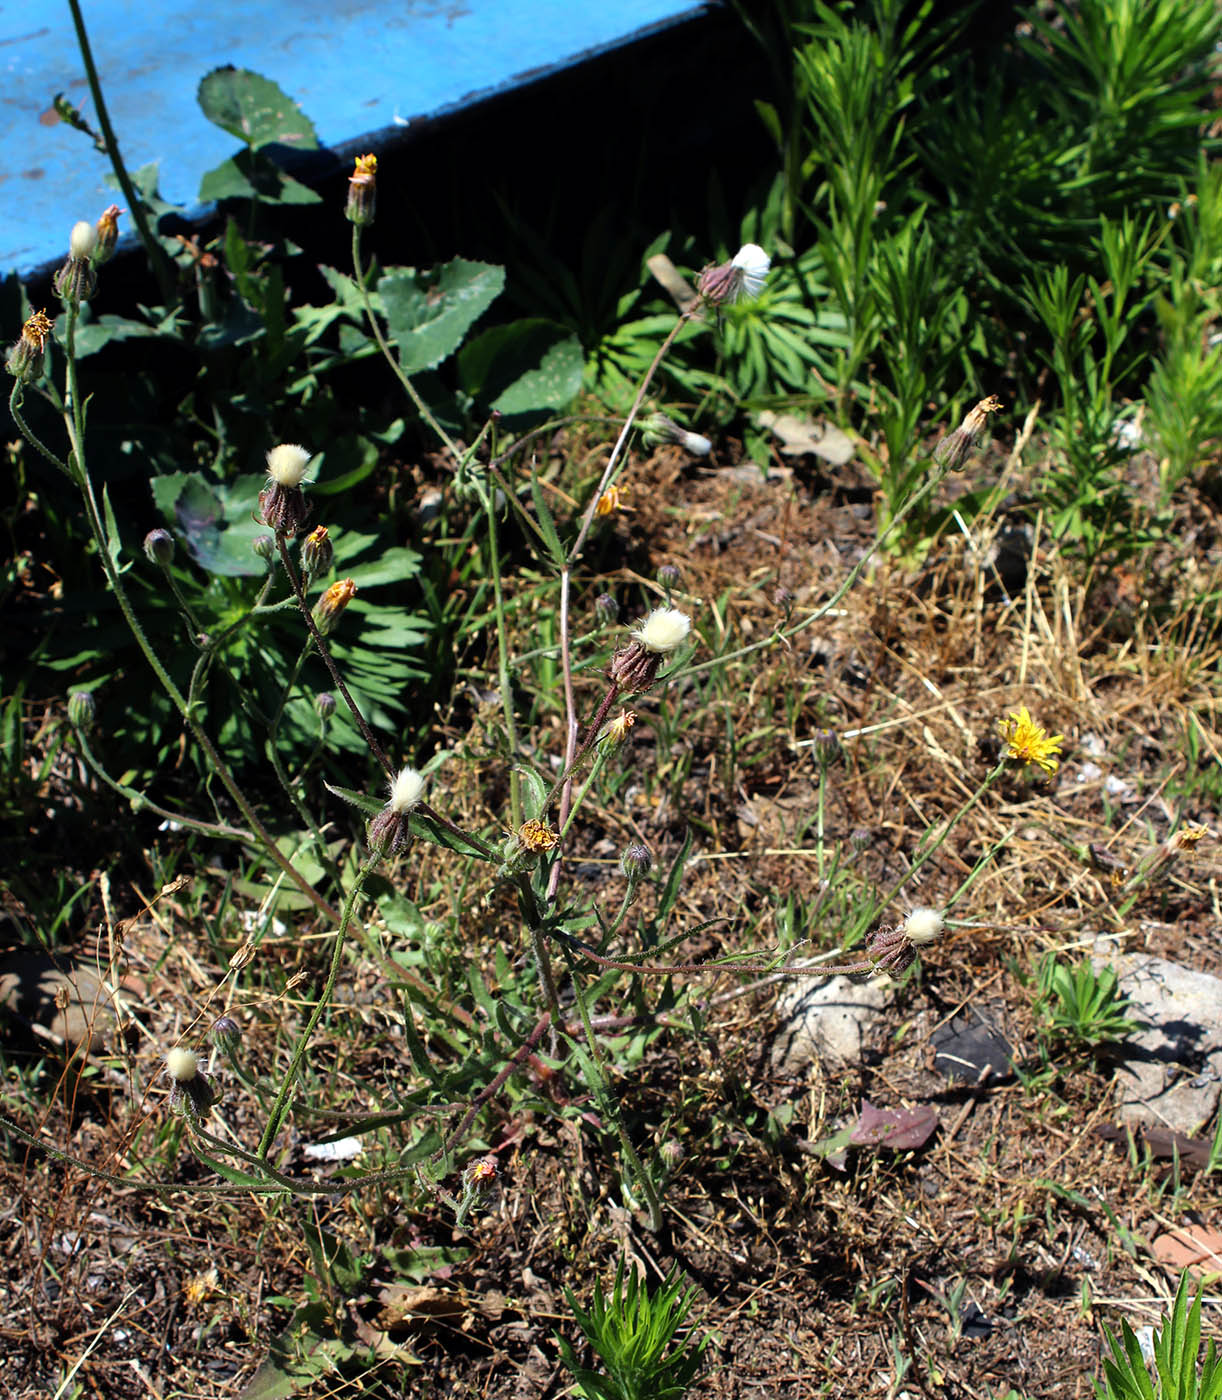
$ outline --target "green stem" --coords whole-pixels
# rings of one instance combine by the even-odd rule
[[[132,183],[122,159],[114,130],[111,124],[81,10],[79,0],[68,0],[90,92],[112,167],[130,211],[158,282],[163,302],[167,307],[171,304],[174,288],[172,265],[149,227],[143,199]]]
[[[83,423],[77,385],[74,339],[76,307],[68,306],[67,347],[71,418],[67,425],[74,446],[70,465],[81,491],[89,525],[99,551],[103,570],[129,629],[160,683],[178,710],[212,769],[241,812],[266,853],[325,916],[333,922],[339,915],[283,854],[255,811],[150,643],[136,615],[110,552],[109,542],[86,466],[83,449]]]
[[[90,768],[101,781],[132,804],[134,810],[146,810],[176,824],[204,835],[220,839],[238,840],[251,845],[255,845],[255,837],[251,832],[219,823],[210,823],[164,808],[140,792],[115,780],[107,771],[91,750],[83,732],[78,730],[77,739],[82,755]]]
[[[42,443],[27,425],[20,411],[24,395],[21,380],[14,380],[10,396],[10,412],[19,430],[25,438],[42,456],[71,480],[72,474],[67,465]]]
[[[887,892],[866,915],[853,932],[858,933],[864,932],[875,916],[889,905],[896,895],[921,869],[945,842],[951,833],[961,821],[980,801],[1005,770],[1007,761],[1003,759],[987,776],[975,793],[946,824],[932,843],[918,855],[905,873],[901,875]]]
[[[275,537],[280,557],[310,634],[336,685],[354,717],[371,752],[389,778],[393,775],[393,768],[344,681],[326,643],[315,622],[301,582],[292,563],[284,533],[277,530]]]
[[[654,1185],[629,1136],[609,1091],[605,1063],[592,1026],[585,997],[574,968],[572,958],[566,949],[566,960],[569,964],[570,978],[596,1074],[599,1082],[591,1086],[615,1126],[624,1155],[648,1205],[650,1218],[650,1231],[655,1234],[660,1231],[662,1223],[661,1205]]]
[[[496,521],[494,493],[483,486],[480,492],[487,519],[490,568],[493,582],[498,660],[498,681],[510,763],[510,794],[512,827],[515,831],[522,823],[521,781],[516,766],[518,743],[508,660],[508,638]],[[547,803],[539,813],[539,820],[546,819]]]
[[[382,851],[375,850],[361,867],[348,894],[334,940],[331,963],[326,983],[307,1024],[298,1040],[290,1065],[275,1099],[257,1151],[259,1161],[265,1161],[286,1114],[290,1095],[313,1034],[332,996],[340,967],[347,930],[359,895],[364,883],[382,858]]]
[[[462,455],[443,427],[439,423],[392,352],[384,337],[373,307],[361,262],[361,225],[353,224],[352,253],[355,278],[374,339],[392,371],[399,380],[422,418],[451,453],[456,462],[461,460]]]

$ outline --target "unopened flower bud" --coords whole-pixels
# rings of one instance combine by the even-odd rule
[[[933,456],[935,461],[950,470],[957,471],[962,469],[971,450],[987,423],[988,415],[1002,409],[1001,400],[994,396],[989,396],[976,404],[956,429],[941,440],[934,450]]]
[[[281,444],[269,450],[266,456],[269,484],[259,495],[261,519],[277,533],[292,537],[303,524],[309,512],[301,487],[312,455],[302,447],[294,444]]]
[[[143,544],[145,554],[150,561],[164,568],[171,563],[174,553],[174,540],[170,533],[164,529],[158,528],[149,532],[145,537]]]
[[[68,698],[68,717],[73,726],[87,734],[92,730],[96,722],[96,703],[91,692],[79,690],[71,693]]]
[[[234,1056],[241,1039],[241,1029],[238,1022],[231,1016],[226,1014],[219,1017],[210,1028],[209,1035],[214,1045],[231,1058]]]
[[[113,255],[118,239],[118,218],[125,212],[112,203],[101,215],[96,226],[96,246],[93,256],[94,265],[100,265],[108,260]]]
[[[333,560],[333,546],[326,527],[318,526],[303,540],[301,548],[301,559],[303,570],[311,579],[330,570]]]
[[[376,207],[376,181],[377,159],[373,154],[355,157],[355,169],[349,180],[346,209],[346,217],[356,225],[363,227],[373,224]]]
[[[316,627],[321,635],[328,636],[337,624],[340,616],[358,592],[354,580],[347,578],[333,584],[325,590],[313,609],[312,616]]]
[[[829,729],[821,728],[815,731],[813,739],[813,748],[816,761],[821,768],[825,769],[837,761],[842,755],[842,747],[836,734]]]
[[[607,593],[602,593],[596,598],[594,606],[596,615],[601,623],[608,624],[613,623],[618,620],[619,612],[619,606],[615,598]]]
[[[329,720],[336,710],[336,701],[334,695],[329,692],[321,692],[315,696],[314,703],[315,712],[318,718],[324,721]]]
[[[646,876],[652,867],[652,857],[647,847],[638,842],[625,847],[620,860],[621,870],[630,883],[634,884]]]
[[[659,1153],[666,1168],[669,1172],[673,1172],[682,1162],[686,1155],[685,1149],[678,1140],[671,1138],[664,1141],[659,1149]]]
[[[22,383],[33,383],[42,377],[45,358],[45,346],[53,328],[53,323],[41,310],[32,314],[23,325],[21,336],[9,352],[6,361],[7,371]]]
[[[868,829],[863,827],[853,828],[849,838],[850,844],[858,851],[865,851],[873,843],[873,833]]]
[[[271,561],[275,554],[275,544],[274,537],[269,535],[258,535],[252,542],[252,548],[256,555],[265,561]]]
[[[669,563],[660,566],[657,572],[657,581],[668,592],[678,585],[680,578],[680,570],[673,564]]]
[[[787,619],[792,611],[794,600],[794,595],[791,590],[781,584],[775,590],[773,596],[773,604],[783,612]]]

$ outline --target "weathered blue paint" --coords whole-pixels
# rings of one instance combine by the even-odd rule
[[[204,119],[194,97],[205,73],[223,64],[252,69],[275,81],[312,118],[323,146],[350,149],[367,136],[459,108],[706,10],[692,0],[294,0],[173,0],[160,6],[145,0],[84,0],[85,16],[105,95],[125,161],[131,169],[159,161],[161,194],[172,202],[194,206],[201,175],[235,153],[235,140]],[[0,150],[0,270],[27,274],[62,257],[71,225],[80,218],[94,219],[118,194],[104,181],[110,167],[85,136],[56,120],[51,101],[62,90],[96,128],[66,0],[0,6]]]

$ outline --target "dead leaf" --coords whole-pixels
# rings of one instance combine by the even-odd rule
[[[857,1146],[877,1145],[899,1150],[919,1148],[927,1141],[939,1125],[937,1112],[926,1104],[913,1109],[878,1109],[863,1099],[861,1113],[850,1134],[850,1143]]]

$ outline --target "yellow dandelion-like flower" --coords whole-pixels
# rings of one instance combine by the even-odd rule
[[[1060,761],[1054,756],[1060,752],[1063,735],[1048,735],[1044,729],[1033,722],[1026,707],[1022,706],[999,724],[1001,735],[1007,746],[1007,756],[1025,765],[1035,764],[1046,774],[1050,776],[1056,772]]]
[[[548,827],[545,823],[535,819],[530,819],[523,823],[517,833],[518,840],[525,849],[534,852],[542,852],[552,850],[559,842],[559,835]]]

